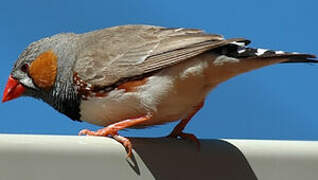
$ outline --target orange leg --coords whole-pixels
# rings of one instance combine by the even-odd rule
[[[112,137],[119,142],[123,144],[123,146],[127,149],[128,153],[127,152],[127,157],[131,157],[132,153],[132,145],[129,139],[126,138],[122,136],[118,135],[118,131],[123,129],[137,125],[151,119],[152,118],[152,114],[149,114],[136,118],[124,120],[117,123],[112,124],[104,128],[100,129],[96,131],[91,131],[87,129],[84,129],[79,132],[79,135],[98,136],[110,136]]]
[[[169,137],[175,138],[180,137],[184,139],[188,139],[194,142],[198,145],[198,148],[200,148],[200,143],[199,141],[194,134],[186,133],[183,132],[183,131],[185,127],[195,114],[203,107],[204,103],[204,101],[202,101],[199,105],[195,106],[193,112],[190,113],[186,118],[182,119],[168,136]]]

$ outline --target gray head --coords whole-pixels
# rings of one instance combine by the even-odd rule
[[[76,52],[75,52],[78,39],[76,34],[67,33],[69,34],[58,34],[48,38],[44,38],[38,41],[31,43],[20,55],[13,68],[6,86],[3,98],[3,102],[22,96],[29,96],[44,100],[46,102],[59,111],[76,120],[78,119],[78,115],[73,114],[74,109],[78,110],[79,99],[72,85],[72,67],[75,61],[76,56]]]

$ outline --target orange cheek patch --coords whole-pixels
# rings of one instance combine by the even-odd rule
[[[49,50],[39,55],[32,63],[29,69],[29,74],[33,80],[36,85],[41,88],[47,90],[51,89],[54,84],[56,79],[57,67],[57,57],[52,50]]]
[[[143,85],[147,82],[147,78],[144,78],[140,80],[129,81],[122,84],[117,87],[119,89],[125,89],[126,92],[132,92],[136,91],[139,86]]]

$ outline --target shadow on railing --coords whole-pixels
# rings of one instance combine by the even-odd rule
[[[220,140],[200,140],[201,144],[200,153],[195,144],[187,141],[165,138],[131,138],[135,150],[156,179],[214,179],[221,180],[236,179],[253,180],[258,179],[251,168],[248,162],[240,150],[228,142]],[[141,173],[138,166],[139,162],[138,163],[134,157],[127,161],[137,174]]]

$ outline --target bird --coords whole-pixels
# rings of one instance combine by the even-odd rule
[[[279,51],[249,47],[250,40],[242,38],[234,38],[226,39],[221,35],[207,33],[200,29],[180,28],[169,28],[151,25],[121,25],[80,34],[70,33],[61,33],[41,39],[30,44],[19,56],[13,67],[4,90],[2,103],[23,96],[27,96],[42,100],[64,115],[75,121],[83,121],[103,127],[95,132],[87,129],[80,130],[79,135],[112,137],[123,145],[126,149],[128,158],[132,153],[132,144],[129,139],[120,135],[118,131],[128,128],[144,128],[179,121],[168,137],[187,139],[199,143],[195,135],[183,131],[187,124],[198,111],[203,107],[206,96],[221,83],[240,74],[270,65],[281,63],[318,63],[314,55],[301,53]]]

